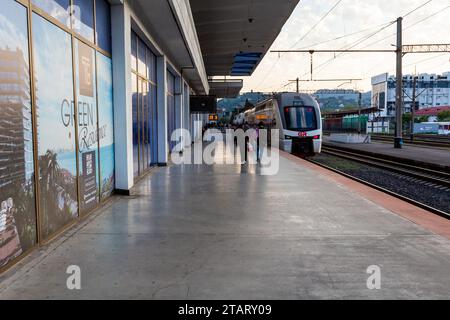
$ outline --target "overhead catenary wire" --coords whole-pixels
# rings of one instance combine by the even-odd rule
[[[450,4],[442,9],[432,14],[427,16],[422,19],[403,29],[403,30],[407,30],[433,17],[441,13],[450,8]],[[386,29],[391,25],[395,23],[394,21],[382,28],[378,31],[365,39],[361,39],[361,41],[358,41],[351,46],[348,50],[352,49],[358,45],[364,42]],[[346,53],[340,53],[331,59],[314,68],[313,70],[319,72],[327,65]],[[434,0],[429,0],[424,3],[405,14],[403,17],[406,17],[421,9]],[[365,49],[385,40],[392,36],[396,35],[396,33],[389,36],[363,47],[362,49]],[[309,73],[307,73],[301,76],[303,77]]]
[[[403,19],[409,16],[417,11],[421,9],[433,1],[434,0],[429,0],[424,3],[403,15]],[[431,15],[423,19],[418,21],[412,25],[411,25],[406,28],[403,29],[406,30],[430,18],[442,12],[441,11],[434,13]],[[394,36],[397,34],[395,33],[392,34],[387,37],[370,44],[361,49],[365,49],[386,39],[389,37]],[[395,23],[395,21],[393,21],[389,26]],[[450,6],[446,7],[444,10],[448,9]],[[382,28],[384,29],[380,31],[382,31],[387,28]],[[369,39],[367,39],[362,42],[364,42]]]
[[[377,30],[377,31],[361,38],[355,41],[351,44],[350,43],[350,47],[345,46],[340,49],[341,50],[350,50],[354,48],[360,44],[368,40],[373,37],[377,34],[381,32],[395,23],[395,21],[394,21],[385,25],[381,28]],[[317,66],[313,68],[313,71],[319,70],[322,70],[318,68],[322,68],[329,64],[338,58],[343,55],[345,55],[345,51],[336,55],[332,58]],[[306,73],[302,75],[302,77],[308,74],[309,73]]]
[[[334,10],[343,0],[338,0],[331,8],[331,9],[326,12],[318,21],[318,22],[311,27],[293,46],[294,47],[301,41],[305,39],[313,30],[331,14]],[[257,86],[256,88],[260,88],[260,87],[266,80],[268,76],[273,70],[278,63],[279,63],[281,56],[279,55],[277,60],[273,63],[272,67],[269,70],[265,75],[261,81]]]
[[[440,10],[435,12],[432,14],[425,17],[406,27],[402,30],[404,31],[408,30],[425,21],[442,13],[449,9],[450,9],[450,5],[440,9]],[[371,43],[364,47],[365,48],[367,48],[386,40],[392,37],[396,36],[396,33],[393,33],[383,38]]]
[[[403,30],[407,30],[429,19],[444,12],[450,8],[450,5],[448,5],[440,10],[435,12],[432,14],[420,20],[419,20],[413,24],[409,26],[408,26]]]
[[[450,9],[450,4],[442,9],[431,14],[419,20],[403,29],[403,31],[408,30],[421,23],[446,11],[446,10]],[[388,36],[376,41],[371,43],[366,46],[363,47],[363,49],[371,47],[373,45],[377,44],[390,38],[391,37],[396,36],[396,32]],[[403,67],[408,67],[415,64],[419,64],[426,61],[435,59],[443,56],[447,54],[445,53],[433,57],[424,59],[417,62],[406,65]],[[427,1],[427,2],[418,7],[411,11],[407,14],[404,16],[407,16],[418,10],[426,5],[432,1]],[[371,69],[371,70],[375,69],[379,66],[378,65]],[[365,76],[364,79],[368,79]]]
[[[409,63],[403,66],[405,68],[416,65],[419,65],[425,62],[426,62],[440,58],[447,55],[447,53],[442,53],[431,57],[430,57],[416,61]],[[380,66],[378,65],[375,66],[368,71],[364,73],[366,74],[363,76],[363,80],[366,80],[371,78],[372,76],[371,77],[372,72],[378,68]],[[386,73],[390,73],[395,71],[395,69],[391,69]]]
[[[366,29],[355,32],[341,36],[328,40],[327,40],[307,46],[300,49],[304,49],[331,42],[334,41],[342,39],[346,37],[358,34],[367,31],[371,30],[373,28],[369,28],[367,29]],[[316,28],[319,23],[324,20],[325,17],[329,14],[339,5],[341,1],[338,1],[326,14],[321,20],[317,23],[302,37],[291,47],[291,49],[295,47],[300,41],[304,40],[309,33]],[[405,18],[424,7],[430,3],[435,0],[427,0],[426,2],[415,8],[404,15],[403,14],[403,18]],[[385,23],[383,24],[378,25],[375,27],[387,25]]]
[[[375,32],[361,38],[352,43],[348,46],[343,47],[342,49],[350,50],[356,47],[374,37],[382,32],[395,23],[395,20],[389,23],[384,25],[380,29]],[[406,27],[404,30],[407,30],[447,10],[450,8],[450,5],[449,5],[432,14],[425,17],[421,19]],[[418,6],[409,11],[402,16],[404,17],[409,17],[429,4],[435,0],[427,0]],[[332,58],[317,66],[312,70],[316,71],[321,71],[325,66],[347,53],[343,52],[336,55]],[[336,37],[332,39],[319,42],[314,44],[309,47],[312,51],[312,46],[317,46],[326,43],[341,39],[346,36]],[[382,41],[386,39],[391,36],[389,36],[365,46],[360,49],[364,49]],[[365,31],[362,30],[348,35],[348,36],[359,33]],[[307,72],[300,77],[302,77],[310,73]],[[303,49],[309,48],[307,46]]]
[[[365,32],[370,31],[375,28],[386,25],[384,24],[386,23],[382,24],[376,25],[375,26],[354,32],[342,35],[334,38],[319,42],[300,48],[298,49],[300,50],[304,49],[313,48],[317,46],[335,41],[343,39],[349,37]]]
[[[297,40],[291,48],[294,48],[299,42],[304,40],[312,31],[316,29],[319,24],[326,19],[343,0],[338,0],[320,19],[298,40]]]
[[[391,21],[391,22],[382,25],[382,27],[376,31],[370,34],[358,39],[350,44],[350,47],[345,46],[340,49],[342,50],[346,50],[344,49],[350,50],[352,49],[361,43],[373,37],[377,34],[381,32],[390,26],[395,23],[395,21]],[[312,70],[314,71],[330,63],[337,58],[346,53],[341,53],[337,55],[336,55],[331,59],[326,61],[318,66],[317,66]],[[307,72],[303,74],[300,76],[303,77],[309,74],[309,72]]]
[[[300,50],[313,47],[316,46],[334,41],[342,39],[364,32],[372,30],[375,27],[381,27],[379,26],[385,27],[387,23],[383,23],[378,25],[351,33],[347,34],[331,39],[314,44],[303,48],[300,48]],[[266,77],[264,77],[261,84],[263,83],[266,78],[271,72],[275,67],[281,58],[282,54],[279,54],[278,59],[271,69],[267,72]],[[281,86],[277,91],[284,88],[291,83],[287,83],[287,84]],[[302,75],[302,76],[306,75],[310,72],[308,72]],[[361,41],[361,38],[357,40],[357,41]],[[261,86],[259,85],[256,87],[258,88]],[[365,36],[362,38],[363,39],[367,36]]]
[[[433,1],[434,0],[429,0],[427,1],[416,8],[410,11],[404,15],[403,14],[403,18],[405,18],[417,11],[419,10]]]
[[[381,28],[374,32],[361,38],[360,38],[354,42],[350,43],[350,48],[347,49],[349,50],[355,47],[362,42],[365,41],[374,36],[388,27],[395,23],[395,21],[392,22],[386,23],[385,23],[375,26],[377,27],[381,26]],[[329,42],[347,37],[353,35],[361,33],[365,31],[373,30],[373,26],[372,28],[368,28],[363,30],[342,36],[329,40],[323,42],[316,45],[318,45],[324,43]],[[315,70],[325,64],[330,62],[336,58],[338,57],[336,55],[334,58],[329,60],[323,64],[318,66],[312,70]],[[309,72],[309,71],[301,75],[301,77],[302,77],[310,73]],[[281,89],[285,88],[286,86],[290,84],[290,81],[289,83],[281,87]],[[345,45],[342,49],[346,49]],[[306,49],[308,47],[306,47],[302,49]],[[343,54],[342,52],[340,55]]]

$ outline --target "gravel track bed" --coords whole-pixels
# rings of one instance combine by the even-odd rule
[[[321,154],[313,158],[313,160],[343,172],[360,179],[384,188],[394,192],[442,211],[450,213],[450,189],[443,187],[437,187],[433,184],[429,182],[423,181],[386,170],[369,166],[353,161],[344,159],[334,156],[325,154]]]

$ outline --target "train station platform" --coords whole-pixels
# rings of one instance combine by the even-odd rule
[[[403,145],[402,149],[395,149],[393,144],[378,142],[372,142],[369,144],[345,144],[331,141],[329,136],[324,136],[323,139],[324,144],[335,146],[343,147],[368,153],[382,154],[393,159],[403,160],[402,159],[421,163],[434,165],[443,167],[450,172],[450,150],[441,149],[407,145]]]
[[[310,163],[282,153],[279,174],[272,176],[261,176],[256,167],[236,165],[194,165],[172,166],[156,169],[139,183],[130,197],[117,196],[78,226],[70,230],[50,245],[34,252],[0,278],[0,299],[281,299],[450,299],[450,278],[448,272],[450,265],[450,222],[427,212],[319,168]],[[69,265],[79,266],[81,271],[81,290],[68,291],[66,270]],[[369,290],[367,286],[367,268],[375,265],[381,269],[381,290]]]

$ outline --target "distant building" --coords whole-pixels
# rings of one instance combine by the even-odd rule
[[[446,111],[450,111],[450,106],[441,106],[437,107],[434,107],[422,109],[416,112],[415,115],[417,117],[427,117],[427,121],[430,122],[434,122],[438,121],[438,117],[439,113]]]
[[[28,64],[21,50],[0,49],[0,131],[2,135],[0,138],[0,194],[5,194],[8,186],[15,181],[19,181],[23,183],[30,179],[33,172],[33,155],[32,132],[32,125],[30,99],[30,81],[28,71]]]
[[[420,74],[417,76],[416,87],[416,110],[432,107],[437,107],[446,105],[450,105],[450,72],[447,72],[441,75],[431,74]],[[404,100],[405,112],[411,112],[412,108],[413,84],[413,75],[405,75],[403,79],[405,96],[404,94]],[[396,79],[392,75],[388,80],[388,110],[395,109],[395,97]]]
[[[423,109],[450,105],[450,72],[446,72],[441,75],[433,74],[418,74],[416,82],[416,95],[415,110],[419,110]],[[396,77],[381,75],[372,78],[372,106],[377,106],[380,110],[380,116],[387,117],[395,117]],[[412,111],[412,104],[414,75],[403,75],[404,99],[404,112],[408,113]]]

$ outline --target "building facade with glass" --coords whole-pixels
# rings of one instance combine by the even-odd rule
[[[211,95],[219,98],[236,96],[242,87],[242,81],[219,81],[216,76],[251,75],[299,1],[287,0],[242,3],[238,5],[222,1],[184,0],[1,0],[0,13],[0,273],[38,246],[47,243],[102,205],[113,193],[129,195],[134,185],[154,167],[168,165],[171,151],[176,145],[178,153],[195,140],[202,138],[202,125],[208,120],[208,114],[190,113],[190,95]],[[184,129],[182,136],[174,136],[174,129]],[[273,17],[267,22],[267,12]],[[250,11],[253,19],[247,18]]]
[[[415,110],[419,110],[432,107],[446,106],[450,105],[450,72],[446,72],[441,75],[433,74],[420,74],[416,76],[412,75],[403,75],[404,99],[404,104],[405,112],[411,112],[413,104],[412,98],[414,93],[416,95],[415,104]],[[393,75],[388,80],[387,104],[389,115],[394,115],[395,111],[395,101],[396,79]],[[413,81],[415,77],[417,81]],[[414,88],[414,82],[416,87]]]
[[[138,15],[132,1],[82,0],[3,0],[0,9],[0,261],[0,270],[8,267],[38,245],[46,243],[97,208],[114,193],[128,194],[135,183],[153,167],[166,165],[169,158],[171,132],[177,128],[190,129],[189,92],[207,93],[207,80],[204,67],[195,65],[191,60],[201,58],[197,38],[189,39],[188,33],[193,31],[193,25],[177,20],[183,30],[174,38],[162,37],[154,32],[165,26],[144,24],[145,15]],[[187,5],[187,1],[158,1],[167,16],[180,3]],[[172,41],[184,42],[184,49],[172,50],[178,45]],[[186,54],[180,51],[188,52],[190,63],[184,63]],[[201,84],[194,88],[189,83],[195,80]],[[183,68],[188,69],[191,76],[183,76]]]

